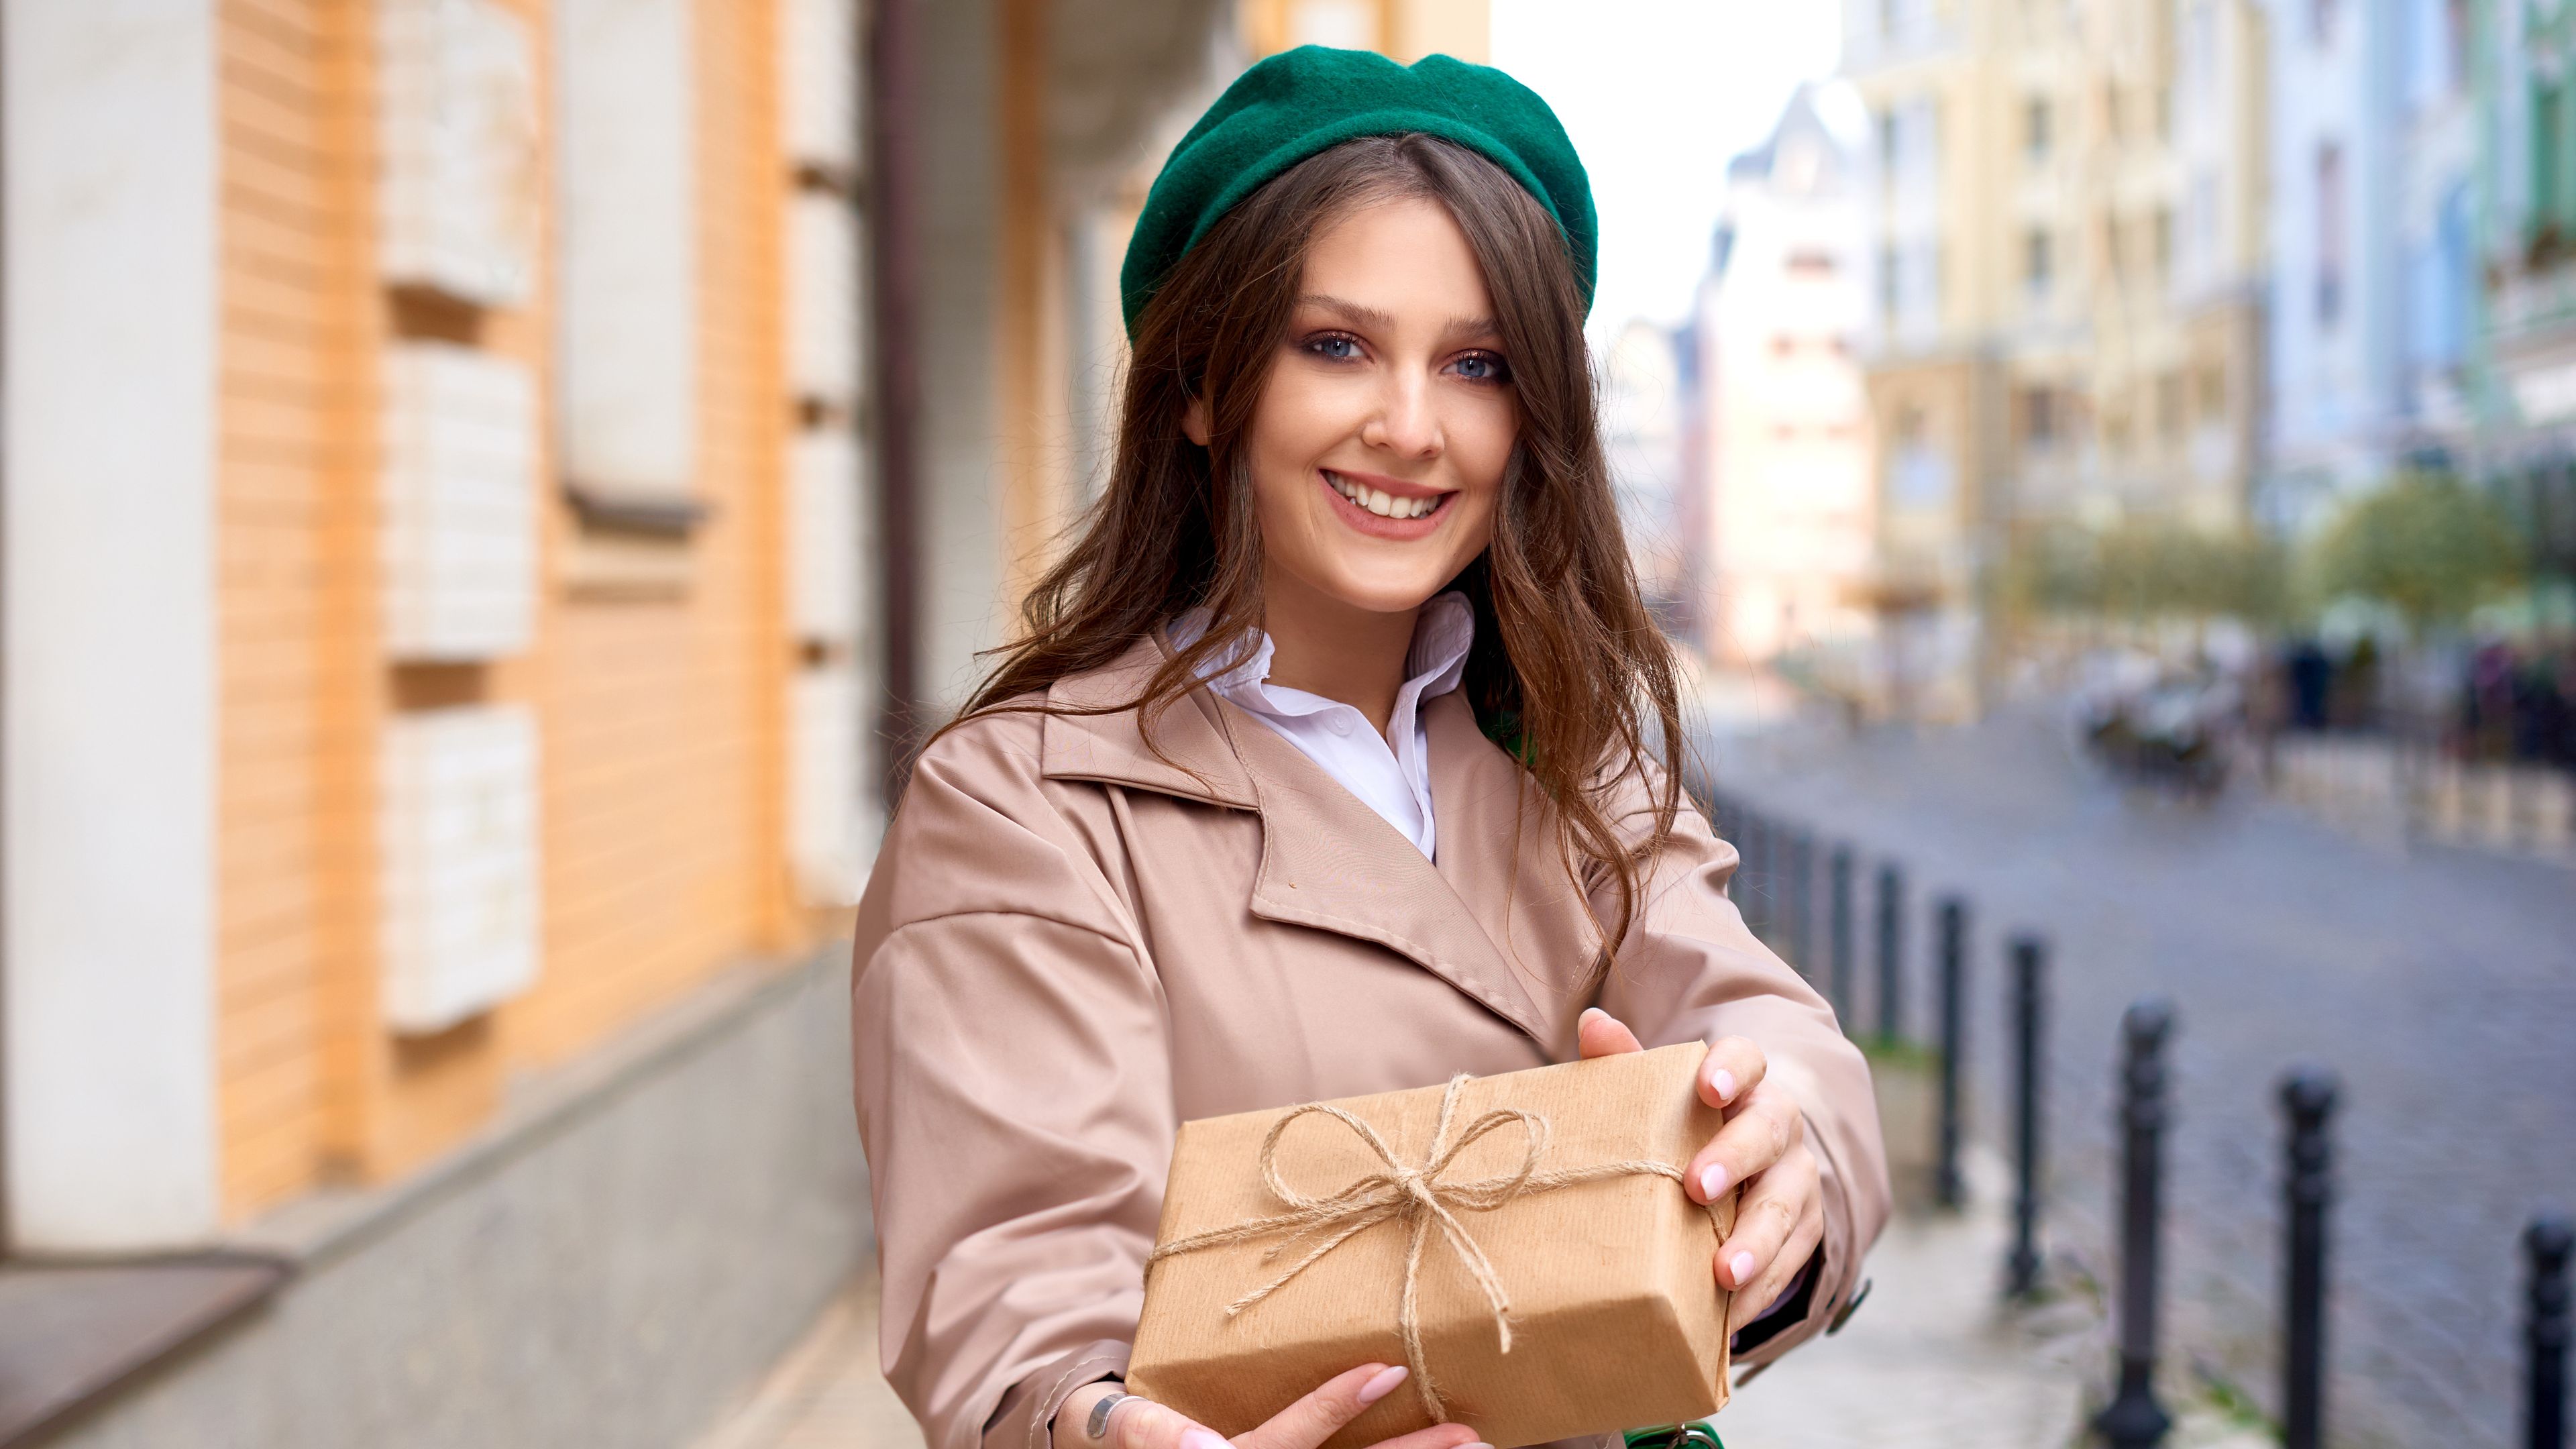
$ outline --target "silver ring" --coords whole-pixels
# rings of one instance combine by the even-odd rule
[[[1112,1412],[1116,1406],[1136,1396],[1121,1390],[1114,1390],[1095,1403],[1087,1416],[1086,1429],[1087,1437],[1095,1443],[1103,1441]]]

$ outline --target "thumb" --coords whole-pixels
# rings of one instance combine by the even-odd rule
[[[1137,1396],[1120,1400],[1117,1412],[1109,1419],[1107,1437],[1110,1449],[1233,1449],[1228,1440],[1166,1406]]]
[[[1580,1018],[1578,1029],[1579,1056],[1586,1060],[1609,1055],[1643,1051],[1642,1043],[1629,1028],[1607,1012],[1597,1007],[1585,1009]]]

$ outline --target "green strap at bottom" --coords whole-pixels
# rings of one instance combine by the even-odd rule
[[[1670,1425],[1627,1431],[1624,1436],[1625,1449],[1723,1449],[1722,1443],[1711,1424],[1707,1420],[1678,1425]]]

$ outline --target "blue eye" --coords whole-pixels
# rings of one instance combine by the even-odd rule
[[[1480,382],[1507,382],[1510,376],[1508,367],[1500,357],[1490,353],[1477,352],[1459,358],[1452,366],[1463,379]]]
[[[1311,354],[1333,361],[1347,361],[1356,359],[1359,355],[1359,345],[1355,339],[1346,335],[1330,334],[1309,339],[1304,346]]]

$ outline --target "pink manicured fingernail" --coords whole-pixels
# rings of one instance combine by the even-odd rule
[[[1201,1428],[1194,1428],[1184,1432],[1179,1441],[1180,1449],[1233,1449],[1227,1440],[1211,1431]]]
[[[1385,1397],[1404,1381],[1409,1371],[1407,1367],[1400,1365],[1384,1369],[1365,1383],[1358,1392],[1358,1398],[1361,1404],[1370,1405]]]
[[[1721,1101],[1731,1102],[1736,1090],[1736,1082],[1731,1072],[1721,1069],[1712,1074],[1711,1083]]]
[[[1726,1188],[1727,1174],[1723,1165],[1713,1163],[1704,1169],[1699,1179],[1702,1196],[1705,1201],[1714,1202]]]
[[[1740,1289],[1749,1284],[1755,1270],[1755,1260],[1750,1252],[1739,1252],[1730,1260],[1730,1268],[1736,1287]]]

